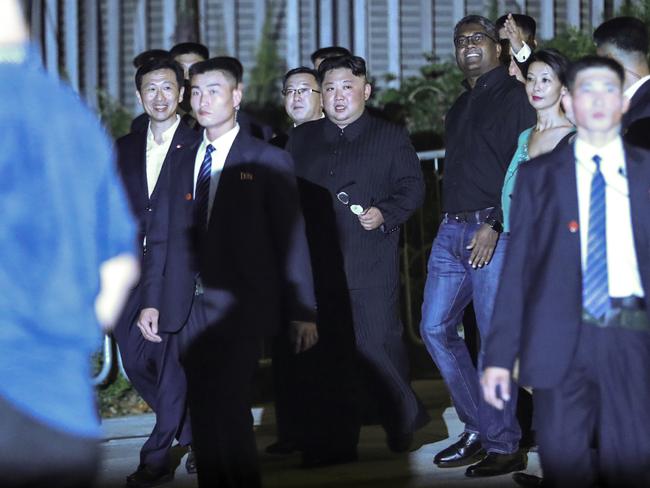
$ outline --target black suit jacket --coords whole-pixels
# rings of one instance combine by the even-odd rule
[[[146,256],[143,276],[145,305],[160,310],[159,328],[164,331],[178,331],[188,319],[198,274],[203,284],[208,323],[217,328],[224,327],[219,333],[252,336],[274,335],[284,319],[314,321],[315,307],[311,269],[292,161],[288,153],[263,142],[240,130],[230,150],[220,177],[207,229],[194,223],[193,184],[194,163],[200,141],[182,150],[183,154],[171,165],[168,176],[173,183],[165,196],[168,215],[158,214],[156,235]],[[229,318],[227,323],[218,321],[227,313]]]
[[[314,267],[318,283],[343,261],[348,287],[352,289],[394,285],[399,282],[399,228],[423,202],[425,189],[420,162],[405,129],[372,116],[366,112],[342,131],[327,118],[305,123],[293,129],[287,147],[295,160],[311,249],[314,256]],[[341,189],[350,195],[350,204],[358,204],[365,208],[375,206],[381,210],[386,223],[379,229],[367,231],[362,228],[356,215],[335,197]]]
[[[125,188],[130,205],[138,223],[138,246],[141,246],[150,226],[151,217],[156,209],[161,186],[169,181],[166,175],[171,161],[183,147],[190,145],[199,139],[200,134],[181,122],[173,136],[169,150],[163,163],[157,183],[149,198],[146,173],[146,148],[147,130],[132,132],[117,140],[116,144],[117,162],[118,170]]]
[[[574,150],[574,145],[570,144],[532,160],[520,167],[512,205],[511,224],[516,231],[511,234],[496,300],[491,332],[487,340],[484,365],[512,369],[516,356],[520,358],[520,383],[538,388],[552,388],[561,381],[570,366],[578,341],[582,310],[582,281],[578,202]],[[634,241],[643,289],[647,298],[650,287],[650,152],[625,144],[626,160]]]
[[[157,238],[155,226],[151,226],[155,214],[161,212],[159,204],[161,193],[165,193],[164,185],[169,184],[168,171],[172,160],[178,156],[181,149],[195,142],[200,134],[181,122],[178,127],[173,137],[154,190],[149,198],[146,174],[146,143],[147,131],[133,132],[117,140],[116,144],[117,162],[118,170],[125,188],[131,209],[138,225],[138,229],[136,246],[145,254],[147,250],[142,246],[146,235],[148,243]],[[139,283],[133,289],[124,307],[115,329],[115,335],[123,351],[126,346],[125,342],[128,337],[127,332],[141,308],[141,288]],[[161,210],[166,214],[166,209]]]
[[[647,149],[650,149],[650,81],[645,81],[639,88],[630,101],[629,109],[623,117],[622,123],[625,142]]]

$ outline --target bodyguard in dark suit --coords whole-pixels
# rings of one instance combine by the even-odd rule
[[[379,405],[389,447],[395,451],[406,451],[411,443],[413,432],[429,419],[409,384],[408,359],[402,337],[402,326],[399,315],[399,227],[421,205],[424,195],[424,185],[418,158],[404,129],[372,117],[364,108],[372,88],[367,81],[365,61],[357,56],[344,56],[324,60],[318,69],[326,118],[295,127],[287,147],[296,162],[313,262],[319,314],[321,339],[338,322],[348,320],[353,326],[356,350],[375,404]],[[350,450],[353,435],[347,445],[339,447],[347,451],[344,457],[330,451],[324,455],[335,460],[350,460],[355,456]],[[326,435],[321,435],[322,445],[312,445],[313,456],[333,448]],[[347,344],[339,344],[330,360],[337,360],[336,353],[346,357]],[[324,318],[329,309],[334,313],[329,321]]]
[[[495,307],[492,333],[488,336],[482,385],[486,400],[499,409],[510,399],[510,381],[516,358],[519,362],[519,384],[533,386],[538,443],[546,487],[587,487],[599,478],[609,486],[650,486],[650,424],[646,421],[650,405],[650,323],[646,299],[650,281],[650,152],[624,143],[619,135],[621,117],[628,104],[622,93],[623,69],[612,59],[591,57],[576,61],[566,76],[577,127],[577,141],[533,160],[520,168],[513,203],[512,223],[517,232],[512,234]],[[591,453],[594,437],[597,445],[597,458]]]
[[[624,94],[630,101],[629,110],[623,115],[622,124],[622,133],[626,142],[650,150],[650,70],[647,59],[648,53],[648,34],[646,24],[639,19],[632,17],[616,17],[603,23],[595,30],[593,35],[598,55],[612,58],[622,65],[625,73],[624,86]]]
[[[266,452],[272,454],[288,454],[299,448],[304,426],[303,419],[305,409],[302,400],[306,393],[305,389],[322,387],[321,378],[310,367],[313,354],[304,352],[318,340],[318,336],[308,337],[306,342],[296,343],[294,330],[287,324],[283,324],[281,331],[274,339],[272,357],[273,365],[274,399],[277,433],[277,441],[266,447]],[[284,75],[282,93],[285,111],[295,126],[323,117],[322,104],[317,72],[307,67],[299,67],[289,71]],[[273,138],[269,143],[281,148],[285,148],[288,137],[286,133]]]
[[[154,58],[144,63],[136,73],[137,96],[149,118],[148,128],[144,131],[131,133],[117,140],[117,164],[133,212],[136,216],[139,227],[137,245],[146,255],[152,223],[159,213],[159,197],[169,179],[167,175],[171,162],[179,153],[181,149],[197,140],[200,135],[184,124],[176,113],[179,101],[184,95],[182,84],[182,67],[170,59]],[[132,292],[114,334],[119,346],[125,369],[134,387],[156,414],[156,425],[142,448],[138,470],[127,478],[130,486],[142,486],[157,480],[171,479],[169,450],[175,438],[185,447],[191,443],[191,433],[186,416],[186,382],[179,359],[176,334],[159,334],[160,341],[152,342],[145,339],[137,325],[137,318],[141,307],[141,288],[139,284]],[[188,471],[195,471],[191,455],[187,465]]]
[[[251,412],[251,381],[259,358],[262,338],[276,334],[283,320],[291,320],[298,335],[315,333],[315,303],[309,257],[291,158],[288,154],[241,131],[235,120],[236,109],[242,97],[231,61],[225,58],[214,58],[196,64],[190,69],[192,108],[204,130],[202,139],[186,149],[168,173],[173,184],[168,194],[168,217],[159,222],[162,238],[151,245],[145,259],[146,269],[143,276],[145,308],[141,311],[139,324],[153,337],[161,330],[180,331],[183,363],[188,378],[188,396],[200,487],[258,487],[260,480]]]

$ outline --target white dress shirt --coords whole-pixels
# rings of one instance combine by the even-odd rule
[[[172,140],[181,119],[179,115],[176,115],[176,120],[174,124],[163,132],[161,136],[162,140],[160,144],[155,141],[153,133],[151,129],[151,121],[149,124],[147,132],[146,145],[146,173],[148,192],[150,198],[153,193]]]
[[[522,48],[516,53],[513,48],[510,49],[511,53],[515,58],[518,63],[523,63],[529,58],[532,53],[531,49],[526,42],[522,42],[523,44]]]
[[[199,171],[205,156],[207,146],[210,144],[215,148],[211,154],[212,158],[211,169],[211,177],[208,204],[208,209],[207,216],[210,217],[214,199],[218,185],[220,176],[222,171],[228,154],[236,137],[239,132],[239,124],[235,124],[235,127],[213,141],[208,140],[207,131],[203,130],[203,136],[201,144],[198,149],[195,160],[194,173],[194,194],[196,194],[196,185]]]
[[[607,260],[609,295],[613,297],[624,297],[634,295],[640,297],[644,296],[638,269],[638,263],[633,239],[625,155],[621,137],[617,138],[603,147],[597,148],[577,137],[575,144],[576,170],[578,192],[582,269],[585,270],[586,264],[589,221],[589,208],[592,177],[597,167],[592,158],[596,155],[601,157],[600,167],[606,184],[606,226]]]

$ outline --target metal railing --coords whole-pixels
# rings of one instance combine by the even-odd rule
[[[404,322],[407,340],[416,345],[423,347],[423,343],[416,328],[419,321],[414,320],[413,309],[413,303],[416,299],[414,291],[412,269],[415,262],[419,263],[419,269],[418,284],[421,278],[426,278],[426,258],[432,239],[428,239],[428,234],[425,223],[427,214],[436,216],[440,213],[435,208],[431,208],[425,203],[411,218],[404,227],[402,252],[401,253],[403,294],[402,298],[404,309]],[[128,382],[128,377],[125,371],[119,349],[112,335],[106,333],[104,337],[99,370],[92,379],[93,386],[106,386],[112,383],[120,373]],[[445,157],[445,149],[437,150],[422,151],[417,153],[421,162],[433,162],[433,171],[428,173],[433,177],[432,181],[428,181],[427,191],[435,206],[439,206],[440,184],[442,177],[440,161]],[[263,357],[260,361],[260,366],[268,366],[272,363],[269,357]],[[419,243],[413,243],[413,234],[419,236]],[[417,297],[421,297],[421,293],[417,293]]]

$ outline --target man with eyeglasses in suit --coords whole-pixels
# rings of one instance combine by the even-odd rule
[[[484,339],[489,332],[492,312],[508,236],[502,235],[500,193],[507,165],[515,151],[519,133],[536,122],[535,113],[528,102],[523,84],[510,76],[499,60],[501,50],[495,25],[483,16],[471,15],[460,20],[453,31],[457,64],[465,76],[464,86],[467,90],[460,95],[446,116],[446,142],[445,177],[443,181],[443,217],[430,254],[422,311],[421,335],[448,388],[458,415],[465,428],[459,440],[436,455],[433,462],[440,467],[457,467],[480,461],[467,469],[466,475],[472,477],[498,475],[526,468],[526,457],[518,451],[521,432],[515,413],[516,399],[510,402],[508,410],[498,411],[481,399],[478,372],[457,329],[464,310],[473,299],[480,337]],[[478,361],[480,365],[483,353],[481,348]]]
[[[298,335],[290,323],[286,325],[274,339],[272,356],[273,368],[275,413],[277,430],[277,440],[265,448],[267,453],[280,455],[289,454],[301,448],[302,428],[305,417],[302,400],[305,388],[314,385],[314,377],[311,373],[309,366],[312,354],[305,352],[318,341],[318,332],[315,326],[302,335]],[[282,95],[286,112],[293,124],[292,128],[307,122],[323,118],[322,104],[316,71],[307,67],[298,67],[287,72],[283,79]],[[292,129],[287,132],[275,136],[270,143],[284,149]]]

